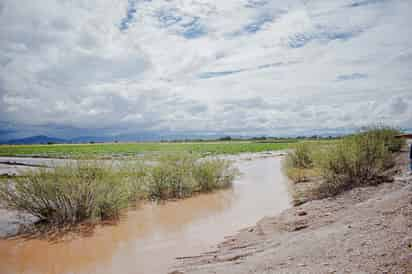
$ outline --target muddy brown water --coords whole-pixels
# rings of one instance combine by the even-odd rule
[[[242,174],[235,182],[231,189],[198,196],[183,200],[161,204],[146,204],[127,212],[126,216],[117,225],[99,226],[86,236],[76,235],[56,242],[49,239],[24,239],[0,240],[0,274],[6,274],[58,274],[121,273],[125,274],[148,273],[167,273],[176,263],[176,257],[189,256],[213,250],[216,245],[230,235],[245,227],[252,225],[265,216],[274,215],[291,206],[291,200],[287,188],[287,180],[281,172],[281,157],[267,157],[235,162]]]

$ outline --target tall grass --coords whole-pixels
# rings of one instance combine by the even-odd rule
[[[27,212],[37,217],[41,220],[45,220],[51,223],[63,224],[64,223],[74,223],[91,218],[99,218],[103,219],[117,217],[121,209],[127,205],[128,193],[123,181],[119,178],[110,166],[99,166],[92,164],[79,163],[61,167],[57,167],[53,169],[41,169],[29,172],[24,175],[6,183],[0,184],[0,199],[5,202],[8,207],[14,209]]]
[[[150,175],[147,179],[145,185],[149,198],[154,199],[167,199],[182,198],[190,196],[198,192],[208,192],[217,189],[228,187],[236,176],[237,172],[231,165],[230,161],[213,158],[200,159],[190,154],[177,154],[161,157],[158,164],[151,168]]]
[[[220,159],[207,159],[195,165],[193,172],[193,176],[198,185],[197,187],[199,192],[209,192],[215,189],[219,189],[228,187],[232,182],[237,175],[238,171],[231,167],[231,163],[229,161]]]
[[[288,153],[285,160],[284,167],[286,174],[290,179],[296,183],[305,182],[310,178],[315,177],[319,175],[319,170],[320,169],[316,168],[318,159],[319,158],[318,147],[314,148],[319,144],[303,143],[298,143],[291,152]]]
[[[385,142],[384,135],[375,130],[373,130],[345,138],[339,143],[324,154],[324,159],[322,162],[322,175],[324,179],[318,190],[320,196],[328,196],[335,195],[344,190],[357,186],[377,184],[385,178],[385,171],[394,165],[394,159],[389,147]]]
[[[398,152],[400,151],[405,144],[405,140],[401,138],[396,138],[395,136],[399,135],[402,133],[399,129],[392,127],[377,125],[378,126],[373,126],[366,129],[362,134],[374,139],[380,140],[389,151],[393,153]]]
[[[313,157],[312,156],[313,151],[311,148],[309,143],[298,143],[294,148],[294,150],[287,155],[286,162],[289,167],[298,168],[309,168],[313,167],[314,161]]]
[[[161,157],[158,164],[151,168],[151,175],[149,178],[147,185],[148,194],[151,199],[163,199],[182,198],[191,196],[196,189],[196,183],[191,173],[194,170],[195,160],[190,154],[183,154],[181,155],[169,155],[166,157]]]
[[[201,159],[189,154],[178,154],[161,157],[157,163],[149,165],[138,162],[131,164],[119,166],[114,166],[97,162],[81,161],[62,167],[58,167],[51,169],[41,169],[27,173],[10,181],[0,182],[0,198],[9,208],[29,213],[52,224],[58,224],[77,223],[87,219],[110,219],[118,217],[122,209],[127,208],[130,202],[147,199],[156,200],[163,200],[189,197],[195,193],[209,191],[229,186],[237,173],[229,161],[214,159]]]
[[[316,188],[312,189],[312,196],[319,198],[336,195],[345,190],[358,186],[378,184],[388,178],[387,171],[394,166],[394,153],[399,152],[405,143],[401,140],[394,137],[401,132],[391,127],[379,126],[367,128],[367,129],[360,133],[345,137],[333,145],[325,146],[310,146],[303,144],[298,146],[296,150],[288,155],[286,162],[286,168],[287,174],[293,181],[297,182],[302,181],[300,177],[296,175],[299,171],[306,174],[315,171],[314,174],[319,174],[321,178],[320,183]]]

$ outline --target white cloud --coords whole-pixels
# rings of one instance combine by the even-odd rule
[[[139,131],[216,132],[255,134],[279,134],[307,131],[357,127],[370,123],[382,122],[401,127],[411,127],[412,81],[412,41],[411,18],[412,6],[408,1],[396,0],[369,1],[365,0],[259,1],[217,0],[125,0],[65,1],[61,0],[25,1],[3,0],[0,6],[0,120],[22,130],[28,126],[46,128],[50,125],[72,128],[104,129],[105,134],[124,131],[131,132],[131,128],[138,127]]]

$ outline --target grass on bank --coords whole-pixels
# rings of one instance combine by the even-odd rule
[[[374,185],[388,179],[392,175],[387,172],[395,165],[394,159],[395,153],[400,151],[405,142],[401,139],[395,138],[395,136],[400,134],[400,131],[389,127],[380,126],[370,128],[360,133],[346,137],[333,143],[315,145],[308,143],[301,143],[297,145],[293,151],[288,154],[285,163],[285,168],[287,176],[295,183],[300,183],[310,181],[318,181],[319,183],[302,192],[297,192],[294,200],[299,201],[306,198],[300,197],[303,195],[311,198],[322,198],[336,195],[346,190],[359,186]]]
[[[302,142],[297,144],[293,146],[291,151],[288,153],[284,163],[284,169],[287,175],[293,182],[297,183],[306,182],[315,178],[321,176],[321,163],[324,157],[325,152],[336,146],[339,141],[333,140],[335,141],[323,142]]]
[[[237,173],[228,161],[217,159],[202,159],[186,153],[172,156],[164,156],[157,164],[149,165],[138,163],[120,166],[114,166],[97,162],[77,162],[67,166],[50,169],[41,169],[27,173],[14,179],[0,183],[0,198],[8,208],[29,213],[50,224],[71,224],[90,219],[100,220],[117,218],[122,210],[129,206],[130,202],[145,199],[162,200],[188,197],[196,193],[205,192],[230,186]]]
[[[156,153],[181,153],[185,152],[189,153],[210,154],[236,154],[246,152],[257,152],[283,150],[288,148],[293,141],[289,143],[284,142],[260,143],[248,141],[230,141],[226,142],[216,142],[164,143],[159,142],[155,143],[110,143],[88,144],[65,144],[43,145],[0,145],[0,156],[30,156],[53,157],[75,157],[128,156],[133,156],[137,154]]]

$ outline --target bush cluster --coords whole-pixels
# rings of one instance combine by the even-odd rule
[[[309,143],[298,143],[291,152],[288,153],[286,157],[284,166],[286,171],[286,175],[295,183],[304,182],[310,178],[315,177],[319,175],[319,169],[317,168],[318,164],[317,164],[319,156],[319,149],[318,145]]]
[[[189,197],[194,193],[201,192],[207,192],[227,187],[229,186],[237,174],[236,169],[232,168],[230,161],[214,158],[199,159],[189,154],[171,155],[160,158],[158,165],[153,166],[149,171],[145,181],[146,192],[150,199],[169,199]]]
[[[77,223],[87,219],[109,219],[118,217],[122,209],[126,208],[131,201],[146,199],[162,200],[188,197],[198,192],[205,192],[229,186],[235,177],[237,172],[228,161],[216,159],[202,159],[186,154],[179,154],[160,158],[158,162],[151,165],[137,163],[115,167],[101,162],[79,161],[73,164],[62,167],[56,167],[52,169],[41,169],[27,173],[20,177],[0,183],[0,198],[9,208],[27,212],[46,222],[57,224]]]
[[[312,155],[313,151],[310,147],[310,143],[298,143],[295,147],[293,151],[290,152],[287,156],[286,160],[287,166],[291,167],[292,168],[301,168],[301,169],[314,167],[313,166],[314,162]]]
[[[362,132],[343,138],[332,145],[326,146],[310,146],[306,144],[302,144],[294,151],[289,154],[286,161],[286,166],[287,174],[293,181],[298,182],[302,179],[296,175],[299,172],[306,174],[311,170],[319,171],[321,178],[321,182],[319,186],[312,190],[314,196],[318,198],[332,196],[338,194],[343,191],[358,186],[369,185],[376,184],[385,180],[387,176],[386,171],[394,165],[394,158],[393,153],[400,151],[405,142],[400,139],[394,137],[400,134],[400,131],[389,127],[380,126],[366,129]]]
[[[111,166],[98,166],[94,164],[73,164],[73,165],[62,167],[57,167],[52,170],[42,168],[38,170],[29,172],[22,176],[17,177],[11,182],[10,180],[0,185],[0,199],[10,208],[27,212],[37,217],[41,220],[46,220],[52,223],[75,223],[85,219],[97,217],[102,219],[114,217],[118,216],[120,209],[126,205],[128,195],[124,183],[116,174]]]
[[[394,159],[391,148],[386,141],[387,136],[379,134],[378,130],[374,129],[373,131],[369,131],[345,138],[334,147],[324,153],[324,159],[321,166],[324,181],[320,186],[318,191],[320,196],[328,196],[335,195],[344,190],[357,186],[377,184],[385,179],[385,171],[394,165]]]

